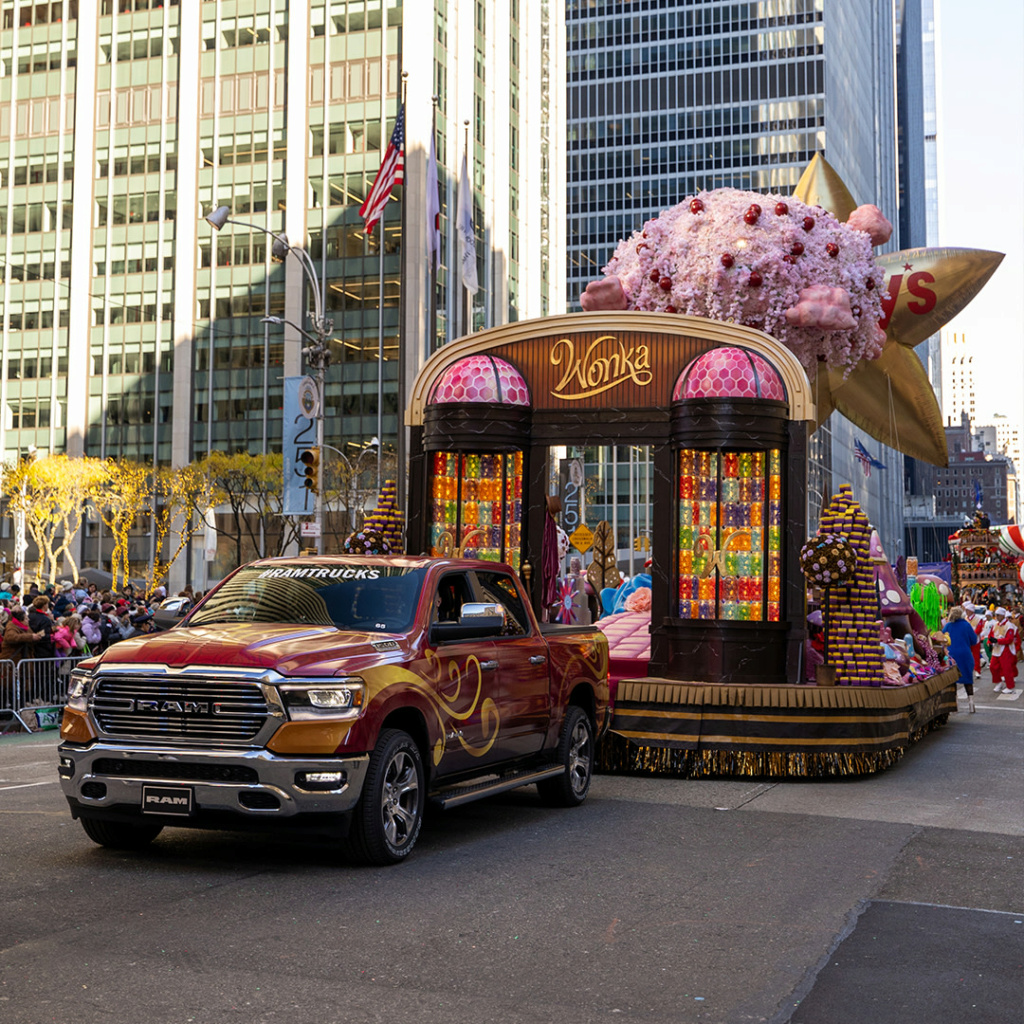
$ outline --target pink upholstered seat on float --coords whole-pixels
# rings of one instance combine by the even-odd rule
[[[650,658],[651,642],[650,630],[651,618],[650,613],[638,612],[621,612],[600,619],[595,625],[605,634],[609,644],[609,675],[610,699],[613,704],[618,683],[623,679],[647,677]]]
[[[758,353],[736,346],[725,346],[708,351],[690,363],[677,380],[672,396],[673,400],[700,398],[748,398],[786,401],[785,387],[777,371]]]
[[[478,354],[463,358],[445,368],[439,376],[430,393],[428,404],[438,404],[472,402],[491,403],[520,406],[531,405],[529,388],[520,372],[506,360],[485,354]]]

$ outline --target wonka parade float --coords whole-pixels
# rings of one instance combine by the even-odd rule
[[[967,250],[914,250],[875,256],[889,225],[874,207],[858,207],[827,163],[816,157],[791,198],[721,189],[687,199],[621,244],[605,273],[583,296],[584,313],[511,324],[453,341],[432,355],[414,382],[410,403],[409,550],[505,560],[520,572],[538,614],[550,613],[555,572],[566,572],[551,544],[559,508],[551,492],[553,446],[651,445],[654,456],[649,602],[600,622],[610,639],[616,712],[599,754],[604,769],[698,775],[822,776],[872,772],[894,764],[914,741],[954,711],[956,677],[894,580],[869,522],[847,486],[841,487],[807,537],[807,439],[834,408],[887,443],[892,415],[900,422],[897,448],[927,461],[946,464],[945,440],[935,399],[913,347],[966,305],[999,263],[1000,255]],[[808,597],[820,606],[820,665],[808,672]],[[599,586],[607,582],[595,558],[590,578]]]

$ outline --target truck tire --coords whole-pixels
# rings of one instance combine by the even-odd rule
[[[382,866],[397,863],[405,859],[416,843],[422,824],[425,802],[425,775],[420,751],[411,736],[399,729],[387,729],[382,732],[371,756],[362,795],[354,813],[348,841],[348,852],[359,862]]]
[[[125,850],[140,849],[152,842],[162,830],[163,825],[147,822],[134,823],[122,822],[111,822],[83,816],[80,820],[84,830],[91,840],[99,845],[113,849]]]
[[[556,761],[564,767],[561,775],[537,783],[542,801],[549,806],[568,807],[577,806],[583,803],[589,791],[592,776],[594,757],[594,731],[590,719],[582,709],[571,705],[567,710],[559,740]]]

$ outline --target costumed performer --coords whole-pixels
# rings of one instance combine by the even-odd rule
[[[974,688],[975,655],[980,644],[978,637],[970,623],[964,617],[964,609],[955,605],[950,611],[944,631],[949,638],[949,654],[961,672],[957,682],[963,685],[967,694],[970,713],[975,713]]]
[[[965,601],[962,605],[964,618],[974,630],[979,639],[985,621],[984,617],[980,614],[980,610],[975,604]],[[972,648],[976,672],[980,673],[982,666],[982,655],[984,648],[980,642]]]
[[[1004,690],[1011,692],[1015,689],[1016,663],[1015,647],[1017,639],[1017,629],[1006,608],[998,607],[995,611],[996,624],[991,634],[992,645],[991,664],[994,692],[998,693]]]
[[[991,635],[995,625],[994,610],[991,608],[985,608],[982,612],[983,620],[979,635],[982,646],[983,659],[986,664],[990,663],[992,646]]]

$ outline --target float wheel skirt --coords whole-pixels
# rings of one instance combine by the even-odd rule
[[[611,728],[598,750],[598,766],[601,771],[696,777],[707,776],[820,777],[868,774],[891,767],[926,733],[944,724],[956,707],[955,681],[959,674],[955,668],[908,687],[739,686],[652,679],[623,680],[619,685]]]

